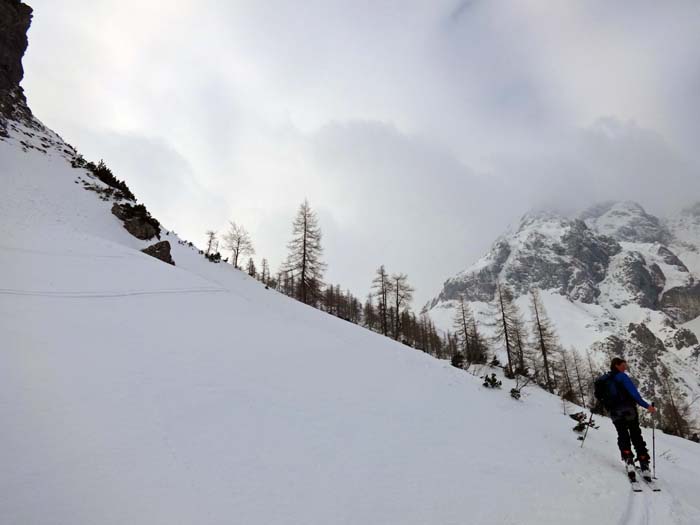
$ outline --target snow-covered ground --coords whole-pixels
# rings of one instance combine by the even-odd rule
[[[73,182],[83,171],[72,169],[59,153],[22,152],[15,142],[0,142],[0,330],[3,342],[0,354],[0,524],[232,524],[378,524],[696,524],[700,523],[700,445],[657,433],[657,470],[663,492],[632,494],[619,462],[612,425],[604,417],[581,449],[560,400],[536,388],[527,388],[521,402],[509,398],[507,380],[502,391],[485,390],[477,378],[383,337],[300,304],[270,290],[229,266],[209,263],[170,234],[176,268],[140,253],[145,243],[130,236],[109,212],[110,204]]]

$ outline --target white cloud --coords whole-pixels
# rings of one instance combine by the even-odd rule
[[[551,205],[572,210],[599,199],[632,198],[660,213],[679,206],[698,189],[700,84],[699,3],[690,1],[650,2],[451,1],[361,2],[252,2],[96,0],[92,2],[36,0],[24,85],[34,112],[91,158],[103,157],[165,223],[197,242],[208,227],[223,227],[230,217],[247,225],[257,241],[259,254],[278,264],[283,257],[291,219],[300,200],[307,196],[321,214],[330,278],[364,294],[377,264],[408,273],[418,288],[418,303],[435,293],[444,279],[476,258],[503,228],[531,206]]]

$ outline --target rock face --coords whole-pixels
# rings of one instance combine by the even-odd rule
[[[625,292],[618,294],[612,293],[608,298],[613,306],[620,307],[631,302],[646,308],[656,308],[659,295],[663,290],[666,282],[665,276],[657,264],[653,263],[649,264],[643,255],[637,251],[623,251],[615,260],[610,269],[608,281],[614,281],[616,287]]]
[[[19,85],[23,77],[22,58],[28,46],[27,31],[31,23],[32,11],[30,7],[18,0],[0,0],[0,131],[6,136],[6,120],[23,116],[28,110],[22,88]]]
[[[588,226],[602,234],[610,236],[621,242],[666,243],[672,238],[669,232],[657,217],[649,214],[637,203],[629,201],[622,202],[609,202],[592,207],[584,211],[581,216]]]
[[[674,335],[672,339],[672,344],[679,350],[683,348],[690,347],[696,347],[699,343],[698,339],[695,333],[685,328],[680,328]]]
[[[605,304],[617,309],[632,304],[653,310],[663,310],[674,322],[685,322],[700,315],[700,284],[681,258],[670,248],[674,235],[659,219],[649,214],[635,202],[601,204],[582,213],[579,219],[571,219],[549,212],[529,213],[522,218],[517,228],[498,239],[491,248],[490,252],[471,267],[446,281],[440,294],[427,305],[426,309],[463,297],[468,301],[493,302],[497,282],[507,284],[516,297],[527,293],[533,288],[554,291],[570,300],[590,304]],[[687,216],[694,214],[696,206],[683,213]],[[670,245],[660,244],[661,240],[668,241]]]
[[[151,216],[143,205],[131,205],[127,203],[121,204],[116,203],[112,206],[111,213],[124,222],[124,228],[135,237],[142,240],[148,240],[154,237],[160,238],[160,225],[158,221]]]
[[[660,308],[666,313],[675,321],[682,323],[692,320],[700,315],[700,282],[696,282],[691,285],[682,287],[676,287],[666,291],[660,301]]]
[[[172,265],[176,265],[171,255],[171,247],[169,241],[160,241],[140,251],[146,254]]]
[[[446,282],[440,295],[431,303],[430,307],[447,300],[455,300],[462,294],[467,300],[488,302],[493,300],[497,282],[507,283],[517,296],[526,293],[532,288],[553,289],[570,298],[592,304],[599,294],[598,285],[605,277],[611,258],[622,250],[617,242],[588,228],[584,222],[576,219],[572,220],[551,213],[533,213],[524,216],[515,232],[499,239],[493,246],[490,253],[469,269]]]

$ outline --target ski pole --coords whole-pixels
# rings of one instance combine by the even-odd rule
[[[583,447],[588,431],[592,423],[593,416],[593,412],[591,410],[591,414],[582,439],[581,448]]]
[[[655,470],[655,418],[653,413],[652,416],[652,468],[653,472],[652,474],[654,479],[656,479]],[[654,403],[652,403],[652,406],[654,406]]]

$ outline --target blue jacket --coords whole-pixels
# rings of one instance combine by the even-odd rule
[[[646,409],[650,406],[641,396],[638,391],[634,384],[628,375],[622,372],[616,372],[613,377],[616,387],[622,387],[628,393],[630,398],[639,405]]]

